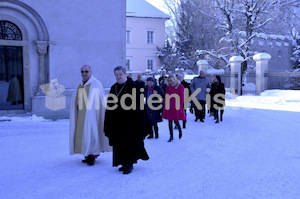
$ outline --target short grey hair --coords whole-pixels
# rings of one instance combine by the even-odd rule
[[[114,68],[114,72],[118,70],[122,70],[125,75],[126,73],[126,68],[122,66],[118,66]]]
[[[180,73],[179,72],[178,76],[184,78],[184,74]]]

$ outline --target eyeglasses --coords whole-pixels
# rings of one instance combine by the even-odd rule
[[[81,73],[89,73],[89,71],[81,71]]]

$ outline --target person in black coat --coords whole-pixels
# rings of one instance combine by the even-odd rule
[[[167,79],[166,72],[164,69],[161,74],[161,77],[159,79],[159,84],[162,88],[165,93],[166,90],[166,83]]]
[[[142,76],[140,73],[137,77],[137,80],[133,82],[138,86],[136,87],[143,88],[145,87],[145,83],[146,82],[142,81]]]
[[[223,121],[223,117],[225,102],[225,89],[224,85],[221,81],[221,77],[218,75],[216,75],[215,81],[216,82],[212,84],[211,89],[211,93],[210,91],[212,101],[212,105],[214,113],[214,117],[216,121],[215,123],[219,123],[219,110],[220,112],[220,121]]]
[[[158,110],[154,109],[155,108],[159,106],[163,107],[163,98],[165,95],[163,89],[159,86],[155,84],[155,79],[152,77],[148,77],[147,80],[147,84],[145,88],[144,94],[146,98],[146,103],[145,108],[147,115],[147,117],[151,126],[151,130],[150,135],[146,138],[150,139],[153,138],[153,129],[154,127],[155,136],[156,140],[159,136],[157,123],[159,122],[162,122],[162,118],[160,113],[162,110],[162,108]],[[150,96],[153,94],[157,94],[161,96],[160,101],[162,102],[160,103],[151,103],[153,107],[149,106],[150,102],[153,100],[160,100],[156,97],[152,97],[154,98],[150,101]]]
[[[107,107],[105,115],[104,130],[105,134],[109,139],[109,143],[113,148],[113,166],[123,165],[118,171],[123,171],[123,174],[129,174],[133,169],[133,164],[137,162],[138,159],[146,160],[150,159],[144,147],[144,138],[150,133],[150,129],[148,127],[144,108],[140,108],[140,90],[134,83],[134,82],[126,79],[126,68],[119,66],[114,69],[114,73],[117,81],[111,88],[107,103]],[[132,98],[135,98],[136,103],[129,97],[125,98],[125,94],[133,95]],[[134,93],[133,89],[136,89],[136,96]],[[145,104],[141,102],[143,106]]]
[[[184,87],[186,89],[187,88],[189,92],[189,97],[191,95],[190,86],[190,84],[184,80],[184,75],[183,74],[179,74],[178,73],[177,78],[181,83]],[[186,126],[186,120],[183,120],[183,127],[185,130]],[[190,110],[192,108],[191,106]],[[186,109],[185,112],[186,114]]]

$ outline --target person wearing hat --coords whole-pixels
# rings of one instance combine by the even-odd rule
[[[164,98],[164,92],[162,88],[158,85],[156,85],[155,80],[153,77],[148,77],[147,79],[147,83],[144,92],[144,94],[146,98],[146,102],[145,109],[147,114],[147,118],[151,127],[150,135],[146,138],[151,139],[154,137],[153,134],[153,128],[154,130],[156,140],[159,136],[157,123],[162,121],[162,118],[160,113],[162,109],[156,110],[156,106],[157,107],[161,105],[162,108],[163,96]],[[152,103],[153,100],[158,101],[156,100],[160,100],[160,103]],[[158,97],[150,96],[154,94],[156,94],[161,95]]]
[[[211,86],[211,93],[210,91],[212,101],[212,105],[214,112],[214,119],[217,121],[214,123],[219,123],[219,110],[220,112],[220,121],[223,121],[223,117],[225,102],[225,90],[224,85],[221,80],[221,77],[218,75],[215,76],[214,82]]]

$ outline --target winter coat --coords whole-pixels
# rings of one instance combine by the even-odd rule
[[[166,91],[166,90],[167,84],[166,86],[167,77],[166,76],[164,77],[161,76],[159,79],[159,84],[162,88],[165,93]]]
[[[209,92],[208,93],[207,88],[211,88],[209,81],[209,79],[205,78],[207,77],[202,78],[199,76],[200,77],[195,77],[192,81],[190,85],[190,86],[191,93],[193,93],[197,90],[196,89],[200,88],[201,89],[200,93],[197,94],[196,97],[197,100],[202,100],[206,101],[206,96]]]
[[[211,89],[210,93],[212,101],[212,107],[215,103],[218,107],[223,107],[224,104],[225,106],[225,91],[224,84],[222,83],[214,83],[211,85]],[[214,100],[222,101],[224,103],[219,103]],[[222,96],[216,96],[218,94],[222,94]],[[217,98],[218,99],[215,99],[215,95]]]
[[[180,83],[185,87],[183,88],[188,88],[189,92],[189,95],[191,95],[190,86],[190,84],[184,80]]]
[[[162,118],[160,112],[164,109],[162,108],[159,110],[155,110],[151,109],[148,105],[148,100],[151,94],[153,94],[153,91],[157,91],[157,95],[158,94],[163,98],[164,98],[165,95],[163,89],[155,84],[154,85],[152,88],[149,88],[147,85],[145,88],[144,94],[146,98],[146,103],[145,107],[148,119],[150,124],[154,124],[162,121]],[[162,99],[161,103],[152,103],[153,108],[154,107],[158,107],[159,105],[163,105],[163,99]],[[154,96],[152,100],[158,100],[158,98]]]
[[[172,97],[169,101],[165,96],[165,99],[162,117],[165,119],[170,120],[176,120],[174,121],[182,120],[186,120],[186,115],[184,109],[184,86],[180,84],[179,84],[177,88],[172,86],[167,86],[166,91],[166,95],[168,94],[170,95],[175,94],[179,95],[180,101],[180,106],[179,110],[176,110],[176,102],[174,97]],[[170,107],[168,111],[167,108],[166,103],[170,103]]]
[[[144,88],[145,86],[145,82],[143,81],[139,81],[137,80],[133,82],[137,85],[138,88]]]

